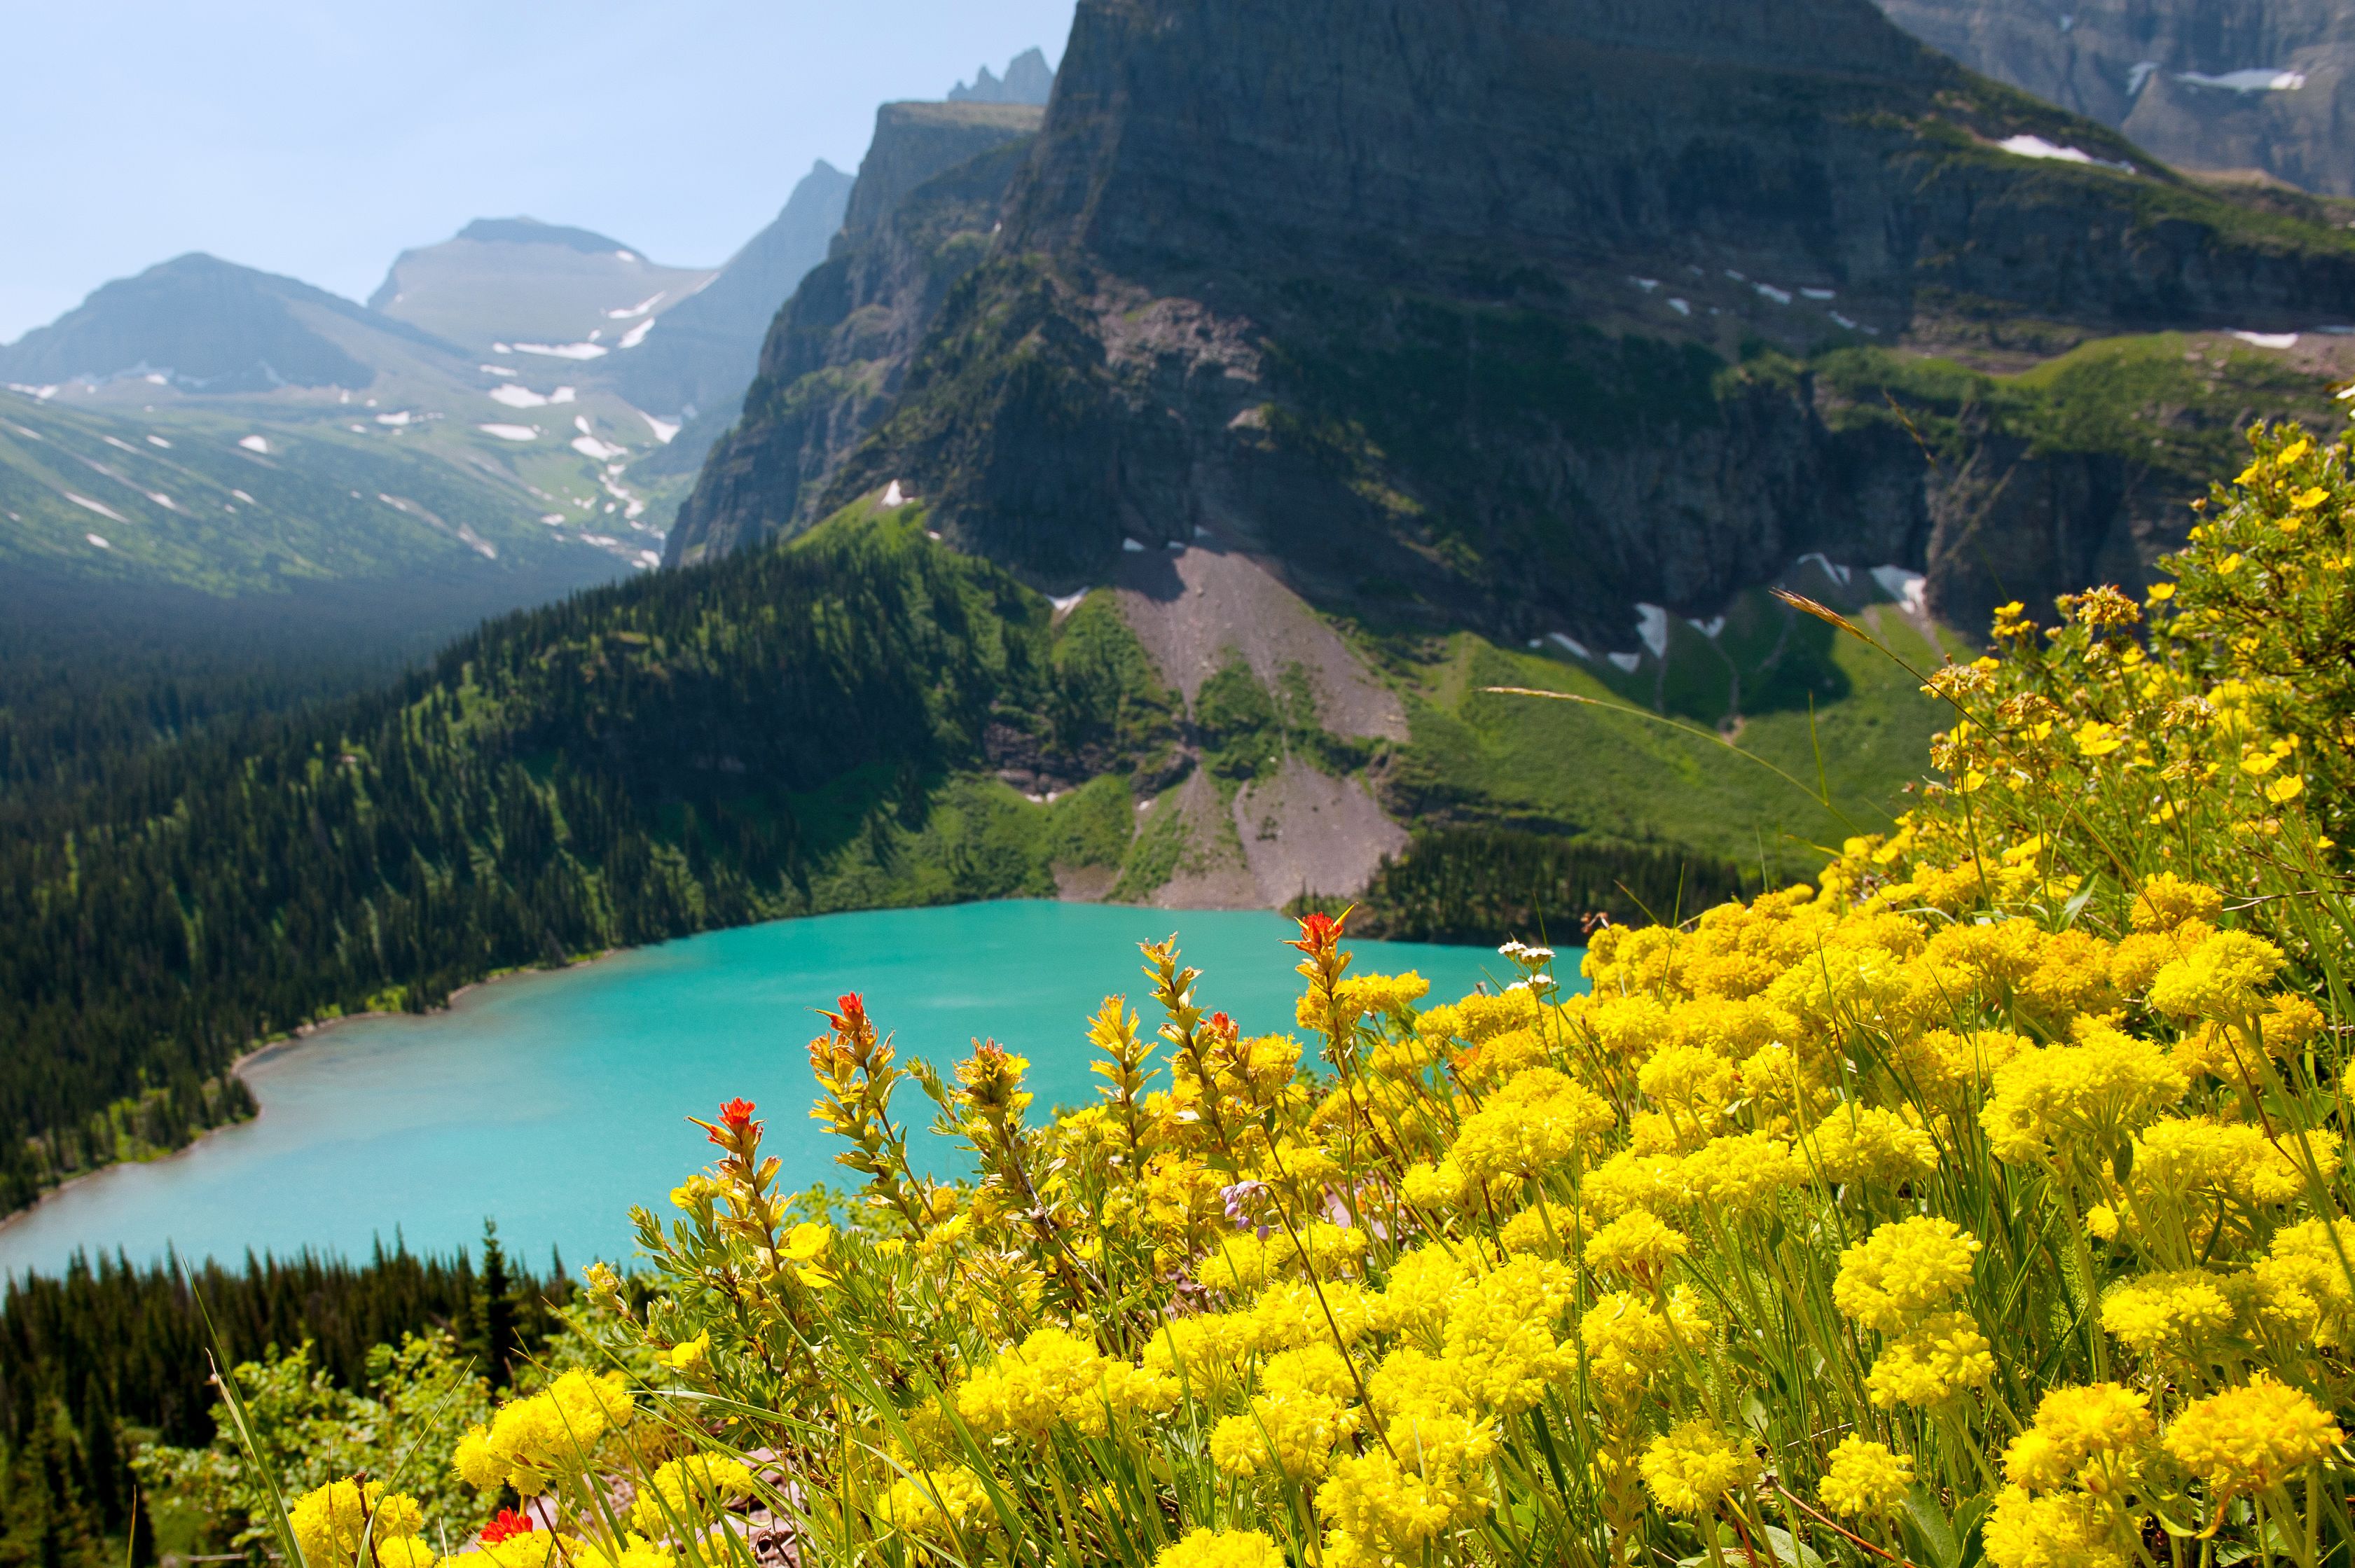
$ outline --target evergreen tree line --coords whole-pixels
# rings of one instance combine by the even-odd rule
[[[463,1249],[448,1259],[379,1248],[361,1266],[304,1253],[292,1259],[248,1256],[241,1270],[209,1263],[192,1272],[202,1309],[176,1260],[150,1267],[78,1255],[61,1276],[12,1277],[0,1293],[0,1568],[66,1568],[153,1556],[128,1459],[142,1440],[199,1448],[212,1440],[214,1332],[226,1367],[311,1342],[312,1361],[341,1387],[359,1388],[368,1350],[412,1332],[447,1331],[496,1383],[547,1342],[571,1292],[559,1259],[546,1277],[509,1262],[493,1234],[486,1234],[480,1268]]]
[[[1731,863],[1661,848],[1578,840],[1508,829],[1461,827],[1416,833],[1403,856],[1384,860],[1365,895],[1353,928],[1369,937],[1416,941],[1487,943],[1505,936],[1566,946],[1582,943],[1588,920],[1598,915],[1618,924],[1671,923],[1720,903],[1757,893],[1758,878]]]
[[[485,626],[393,686],[362,697],[268,716],[153,749],[76,792],[18,803],[0,856],[0,1209],[20,1206],[64,1174],[184,1139],[249,1108],[229,1066],[249,1044],[319,1018],[374,1008],[426,1009],[485,974],[811,908],[811,877],[849,853],[888,862],[893,829],[921,823],[932,787],[1013,735],[1030,755],[1105,760],[1135,745],[1148,666],[1129,639],[1059,633],[1045,602],[993,565],[930,545],[913,520],[826,527],[794,545],[634,580]]]

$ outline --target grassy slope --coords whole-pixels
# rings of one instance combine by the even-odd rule
[[[585,546],[559,545],[535,517],[528,494],[446,463],[314,423],[298,432],[270,427],[265,454],[238,445],[256,426],[229,415],[185,413],[166,420],[134,420],[0,394],[0,566],[98,584],[176,586],[218,597],[282,593],[334,582],[447,571],[517,579],[517,601],[602,579],[618,569],[611,557]]]
[[[1789,875],[1809,874],[1821,858],[1817,847],[1886,822],[1904,784],[1922,774],[1928,738],[1942,718],[1907,673],[1884,655],[1755,595],[1746,595],[1715,643],[1678,620],[1663,662],[1647,655],[1633,676],[1561,654],[1505,650],[1466,633],[1389,662],[1408,693],[1412,736],[1389,777],[1393,797],[1424,820],[1501,822],[1588,837],[1685,847]],[[1646,717],[1579,704],[1488,694],[1484,687],[1508,685],[1569,693],[1624,707],[1666,706],[1668,716],[1706,731],[1727,717],[1728,661],[1746,677],[1740,725],[1725,726],[1752,761],[1718,742]],[[1920,631],[1891,607],[1876,606],[1857,619],[1917,666],[1937,657]],[[1779,620],[1789,634],[1773,664],[1762,670],[1778,640],[1768,634]],[[1833,810],[1813,798],[1825,789]]]

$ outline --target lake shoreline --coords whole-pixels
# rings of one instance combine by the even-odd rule
[[[79,1253],[152,1266],[170,1253],[233,1268],[246,1251],[365,1257],[373,1241],[442,1255],[476,1241],[487,1213],[522,1255],[628,1256],[634,1241],[623,1216],[705,1161],[710,1151],[680,1113],[739,1097],[769,1109],[790,1185],[840,1178],[832,1141],[794,1113],[817,1093],[805,1060],[812,1014],[847,990],[866,993],[905,1052],[948,1067],[984,1035],[1032,1060],[1031,1091],[1041,1105],[1084,1102],[1095,1092],[1085,1025],[1110,990],[1140,1001],[1136,944],[1179,930],[1189,964],[1207,971],[1202,994],[1258,1032],[1293,1028],[1299,991],[1293,923],[1270,911],[1171,911],[1044,900],[996,900],[763,922],[510,973],[460,988],[429,1014],[374,1012],[325,1020],[243,1051],[235,1067],[254,1093],[259,1113],[165,1155],[82,1173],[0,1225],[0,1271],[56,1276]],[[1358,948],[1363,969],[1421,971],[1444,999],[1497,981],[1495,954],[1465,947],[1369,941]],[[927,1157],[949,1168],[961,1157],[926,1139]],[[365,1016],[375,1023],[338,1036],[329,1031]],[[332,1037],[332,1050],[293,1050]]]
[[[557,975],[584,969],[640,948],[616,947],[555,967],[519,968],[461,985],[442,1003],[419,1013],[368,1011],[312,1022],[248,1049],[223,1070],[241,1079],[250,1068],[321,1039],[338,1026],[368,1020],[427,1020],[450,1013],[471,993],[533,977]],[[34,1202],[0,1217],[0,1239],[75,1189],[93,1180],[131,1166],[161,1166],[181,1159],[221,1134],[259,1124],[266,1109],[258,1104],[253,1115],[208,1127],[184,1144],[144,1160],[111,1161],[76,1173],[41,1192]]]

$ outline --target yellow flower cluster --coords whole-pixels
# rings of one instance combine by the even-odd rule
[[[563,1373],[546,1391],[503,1405],[487,1426],[474,1425],[459,1442],[453,1463],[465,1482],[484,1491],[508,1486],[527,1499],[539,1495],[559,1476],[582,1474],[591,1467],[606,1433],[627,1423],[635,1406],[621,1373],[598,1375],[577,1370]]]
[[[288,1524],[307,1568],[333,1568],[357,1563],[364,1540],[368,1551],[368,1562],[382,1568],[433,1568],[435,1554],[421,1538],[424,1522],[422,1511],[414,1497],[388,1491],[382,1482],[347,1478],[325,1484],[297,1499],[288,1510]]]

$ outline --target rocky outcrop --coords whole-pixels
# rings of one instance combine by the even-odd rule
[[[1980,71],[2118,130],[2155,157],[2182,168],[2217,172],[2257,172],[2318,193],[2355,196],[2355,12],[2333,0],[1880,0],[1889,16],[1922,40]]]
[[[885,104],[828,260],[805,277],[771,326],[739,423],[713,450],[669,534],[669,562],[689,562],[794,528],[809,521],[818,488],[890,407],[918,344],[952,287],[987,254],[1006,191],[1040,121],[1040,111],[1024,104]]]

